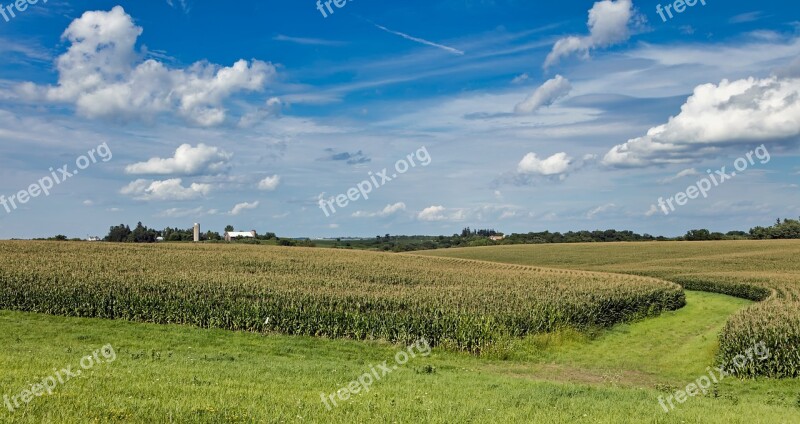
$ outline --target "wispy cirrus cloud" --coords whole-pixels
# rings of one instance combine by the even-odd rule
[[[348,44],[347,42],[316,38],[298,37],[283,35],[285,34],[279,34],[273,37],[273,41],[279,41],[286,42],[303,45],[328,46],[342,46]]]

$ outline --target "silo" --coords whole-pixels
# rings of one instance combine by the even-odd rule
[[[200,225],[199,223],[195,223],[194,226],[194,242],[199,242],[200,240]]]

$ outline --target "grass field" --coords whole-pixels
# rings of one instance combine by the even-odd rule
[[[0,395],[14,395],[58,368],[77,363],[81,356],[108,343],[114,346],[117,359],[57,388],[52,395],[34,399],[28,406],[15,412],[0,410],[0,421],[18,423],[151,422],[200,423],[281,423],[423,422],[440,423],[467,422],[615,423],[628,422],[673,423],[791,423],[800,420],[798,385],[790,380],[723,380],[716,394],[691,399],[666,415],[659,405],[657,398],[696,379],[713,359],[717,335],[727,316],[750,302],[715,294],[687,292],[687,307],[640,322],[618,326],[592,337],[569,332],[520,340],[512,358],[501,360],[436,349],[426,358],[418,357],[371,387],[328,411],[319,394],[334,392],[376,364],[392,358],[400,347],[381,343],[197,329],[187,326],[142,324],[116,320],[69,318],[18,312],[0,312],[0,368]]]
[[[703,376],[719,352],[719,336],[734,317],[758,307],[752,300],[699,291],[682,291],[658,279],[530,268],[526,265],[634,273],[687,283],[770,287],[757,271],[763,265],[742,265],[729,257],[778,257],[796,245],[705,245],[713,255],[694,261],[697,244],[664,244],[663,262],[648,244],[624,245],[588,245],[524,246],[430,252],[434,254],[464,255],[481,262],[361,252],[342,253],[325,250],[218,245],[184,247],[101,245],[50,244],[0,243],[3,297],[6,308],[117,319],[69,317],[18,311],[0,311],[0,396],[13,398],[67,365],[78,369],[81,359],[104,346],[113,346],[115,360],[97,365],[21,407],[0,408],[0,422],[29,423],[134,422],[218,423],[303,422],[495,422],[800,423],[800,383],[795,379],[724,379],[703,395],[692,397],[667,413],[658,402]],[[474,316],[529,305],[541,307],[536,296],[546,296],[570,307],[561,310],[583,317],[549,329],[492,340],[492,348],[477,354],[446,343],[401,365],[395,360],[410,338],[390,343],[377,337],[285,335],[277,328],[228,325],[250,322],[244,312],[262,309],[225,309],[260,296],[279,295],[313,299],[333,292],[349,303],[356,299],[407,300],[391,306],[446,309],[458,304]],[[361,392],[329,409],[321,401],[385,361],[398,367]],[[795,264],[770,262],[782,289],[790,292]],[[601,315],[594,305],[629,305],[623,314]],[[317,311],[301,302],[291,303],[305,321]],[[657,304],[678,295],[681,309]],[[420,321],[437,321],[442,317],[425,311]],[[629,304],[624,300],[639,293],[654,293]],[[107,302],[109,298],[137,300],[126,310],[122,301]],[[601,316],[627,322],[610,326]],[[647,300],[657,302],[654,309],[639,307]],[[792,302],[776,291],[773,301]],[[204,257],[211,265],[192,267]],[[516,265],[498,265],[484,261],[512,262]],[[218,317],[197,321],[180,317]]]

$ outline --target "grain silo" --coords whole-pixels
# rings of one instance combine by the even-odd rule
[[[194,242],[199,242],[200,240],[200,225],[199,223],[195,223],[194,226],[194,233],[193,231],[194,237]]]

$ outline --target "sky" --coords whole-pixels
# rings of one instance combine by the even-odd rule
[[[773,224],[776,218],[800,217],[800,18],[797,7],[786,1],[700,0],[686,4],[636,0],[545,2],[507,0],[345,1],[334,2],[253,0],[226,2],[193,0],[100,1],[41,1],[21,7],[3,4],[0,23],[0,238],[104,236],[111,225],[143,223],[153,228],[193,226],[222,233],[225,226],[289,237],[373,237],[377,234],[453,234],[468,226],[511,232],[617,229],[672,237],[700,227],[723,232]]]

